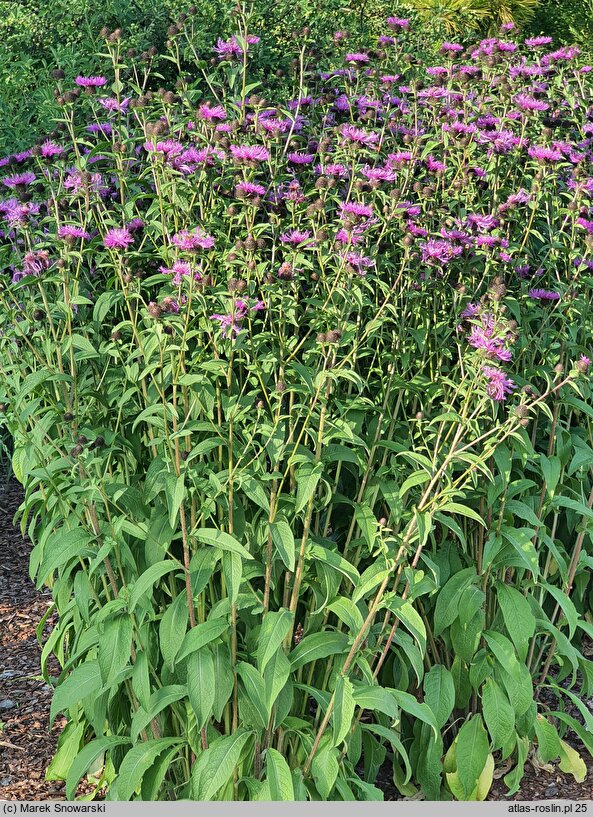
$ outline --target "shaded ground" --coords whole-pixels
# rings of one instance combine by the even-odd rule
[[[28,577],[28,560],[30,544],[11,523],[21,498],[20,486],[13,482],[6,484],[1,480],[0,485],[0,800],[27,800],[65,799],[63,782],[45,781],[45,771],[55,750],[56,741],[64,722],[59,718],[52,730],[48,729],[51,689],[39,677],[41,651],[36,638],[36,628],[51,602],[50,592],[38,592]],[[593,799],[593,761],[575,737],[569,741],[581,754],[587,765],[588,773],[584,783],[578,784],[551,764],[551,771],[538,769],[528,761],[520,790],[512,799],[525,801],[564,798],[583,801]],[[377,783],[384,791],[386,800],[401,799],[391,780],[389,771],[386,766],[380,773]],[[488,800],[504,800],[506,789],[501,778],[495,782]],[[56,619],[50,617],[44,631],[44,638],[48,635]],[[593,699],[586,702],[593,712]],[[57,662],[51,672],[59,673]]]

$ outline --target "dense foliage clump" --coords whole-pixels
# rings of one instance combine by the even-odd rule
[[[572,729],[591,752],[591,717],[578,696],[593,691],[593,663],[583,654],[582,639],[591,636],[593,465],[589,370],[593,252],[593,84],[577,47],[555,48],[546,36],[514,41],[512,27],[470,46],[443,41],[438,64],[423,65],[413,53],[410,19],[391,15],[372,47],[351,44],[344,30],[333,35],[340,61],[312,65],[306,39],[296,54],[286,98],[250,77],[250,62],[264,45],[248,14],[236,12],[233,35],[218,40],[205,60],[195,48],[192,13],[169,29],[167,60],[178,72],[172,84],[151,92],[151,60],[126,58],[120,31],[104,30],[108,66],[69,78],[54,72],[61,117],[56,129],[30,149],[2,159],[0,393],[4,422],[14,439],[13,469],[25,487],[21,526],[34,538],[30,575],[51,588],[60,620],[43,649],[43,673],[56,686],[51,714],[69,717],[48,775],[66,779],[69,798],[87,772],[115,799],[382,799],[377,771],[387,761],[401,795],[468,800],[486,798],[496,767],[506,765],[508,792],[517,791],[528,755],[583,778],[585,764],[565,738]],[[48,657],[54,652],[63,670],[50,679]],[[567,702],[581,710],[585,726],[565,710]]]

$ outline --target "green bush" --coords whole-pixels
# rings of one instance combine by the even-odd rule
[[[0,216],[0,403],[3,421],[14,439],[13,470],[25,487],[20,524],[32,538],[31,577],[50,588],[59,620],[42,649],[42,674],[54,689],[51,716],[68,716],[47,777],[65,780],[68,798],[89,770],[110,799],[382,800],[377,778],[385,762],[401,795],[433,799],[484,800],[498,768],[511,795],[518,790],[528,756],[539,766],[553,762],[582,782],[586,765],[569,742],[571,729],[593,753],[593,719],[580,698],[593,693],[593,664],[582,641],[592,635],[593,414],[589,356],[593,323],[593,183],[590,178],[593,84],[575,50],[485,41],[471,55],[440,54],[438,67],[420,65],[406,21],[392,20],[380,48],[353,37],[320,54],[311,28],[295,41],[286,97],[261,74],[279,40],[257,43],[258,21],[241,13],[225,19],[236,31],[212,62],[198,14],[169,30],[167,51],[151,66],[157,86],[169,65],[171,90],[147,91],[149,66],[142,59],[126,61],[120,35],[106,36],[104,75],[81,77],[77,86],[58,75],[60,128],[27,155],[2,161]],[[61,670],[51,677],[52,652]]]

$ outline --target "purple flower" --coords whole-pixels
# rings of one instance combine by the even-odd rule
[[[318,164],[315,169],[316,173],[342,179],[348,178],[349,174],[348,169],[344,165],[337,163],[330,163],[324,166]]]
[[[397,29],[408,29],[410,25],[410,19],[402,18],[391,16],[386,19],[387,24],[390,28]]]
[[[128,229],[124,227],[125,228],[114,228],[107,231],[103,239],[104,246],[109,249],[127,249],[129,245],[133,243],[134,239]]]
[[[270,155],[265,147],[258,145],[230,145],[230,151],[235,161],[246,163],[256,163],[269,160]]]
[[[351,63],[359,65],[369,63],[369,58],[368,54],[364,53],[349,53],[345,55],[345,60],[347,63]]]
[[[366,205],[361,202],[339,202],[340,214],[340,218],[345,221],[359,220],[372,218],[373,214],[373,209],[371,205]]]
[[[379,140],[379,134],[373,132],[369,132],[349,124],[344,124],[340,130],[340,133],[344,141],[350,141],[369,147],[375,145]]]
[[[95,134],[100,134],[105,137],[110,136],[113,132],[113,128],[111,124],[107,122],[103,123],[93,123],[89,124],[86,128],[87,132]]]
[[[86,88],[95,88],[104,86],[107,82],[107,78],[100,76],[93,76],[85,77],[78,75],[75,80],[76,85]]]
[[[104,109],[111,113],[116,112],[125,112],[129,105],[131,97],[127,97],[118,102],[117,98],[111,97],[113,98],[99,98],[97,101]]]
[[[63,148],[55,142],[48,139],[49,140],[44,141],[40,147],[40,155],[44,158],[51,158],[58,155],[62,154]]]
[[[464,50],[462,45],[458,43],[443,42],[441,46],[441,50],[446,53],[459,53]]]
[[[524,40],[525,45],[530,48],[536,48],[544,46],[553,43],[553,38],[549,36],[535,36],[537,37],[528,38]]]
[[[559,300],[561,296],[557,291],[553,291],[544,289],[538,289],[537,288],[529,290],[528,294],[530,298],[543,301],[555,301]]]
[[[429,239],[421,245],[422,261],[429,263],[434,263],[447,264],[449,261],[458,256],[463,252],[462,246],[454,246],[448,241],[437,239]]]
[[[192,268],[188,262],[180,261],[174,261],[172,268],[160,267],[160,271],[164,274],[172,275],[172,283],[176,286],[181,286],[184,277],[188,276],[193,276],[194,279],[199,281],[202,277],[200,273]]]
[[[548,110],[550,106],[546,102],[534,98],[525,93],[519,93],[514,97],[514,101],[522,110],[529,111],[544,111]]]
[[[305,153],[292,152],[287,154],[287,157],[290,163],[298,165],[306,165],[312,163],[314,160],[314,155]]]
[[[556,162],[561,161],[563,157],[561,152],[558,150],[544,146],[533,145],[528,148],[528,154],[533,160],[544,162]]]
[[[227,40],[218,39],[217,44],[214,50],[220,59],[227,59],[239,57],[244,53],[244,49],[239,43],[239,42],[234,34]],[[254,35],[248,35],[245,43],[245,53],[249,50],[249,45],[257,44],[260,40],[260,38]]]
[[[265,308],[263,301],[256,301],[251,307],[244,299],[238,299],[234,301],[230,314],[225,315],[219,314],[214,314],[210,316],[210,320],[215,320],[219,322],[222,330],[223,337],[227,338],[231,334],[238,335],[241,330],[241,322],[247,315],[249,311],[260,311]]]
[[[513,381],[509,379],[503,371],[497,368],[483,365],[482,370],[484,374],[488,379],[486,387],[486,391],[489,397],[498,402],[503,401],[513,392],[516,387]]]
[[[199,249],[208,249],[214,246],[216,240],[199,227],[196,227],[193,231],[183,230],[172,237],[172,243],[181,250],[192,251]]]
[[[218,120],[222,121],[227,119],[226,110],[220,105],[212,106],[209,104],[203,104],[199,106],[198,111],[199,117],[204,120],[211,121]]]
[[[35,181],[36,179],[35,175],[31,172],[25,172],[20,174],[16,174],[5,178],[2,181],[5,186],[11,188],[22,187],[27,186]]]
[[[289,244],[296,246],[302,245],[307,246],[311,246],[314,242],[311,237],[311,231],[307,230],[295,230],[297,229],[283,233],[280,238],[282,243]]]
[[[244,181],[237,184],[235,188],[235,194],[237,198],[246,198],[261,197],[265,195],[266,190],[264,186],[252,182]]]
[[[72,242],[76,240],[89,240],[92,236],[81,227],[74,225],[63,225],[58,228],[57,236],[67,242]]]
[[[593,235],[593,221],[586,219],[582,217],[578,217],[576,221],[577,224],[585,229],[589,234]]]

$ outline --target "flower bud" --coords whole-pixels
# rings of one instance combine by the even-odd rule
[[[64,420],[67,422],[69,422],[73,420],[74,419],[74,415],[70,411],[66,411],[64,415]]]

